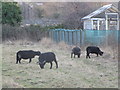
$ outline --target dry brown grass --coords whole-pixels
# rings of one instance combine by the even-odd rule
[[[53,42],[50,38],[46,38],[46,37],[42,39],[39,43],[43,46],[47,48],[54,47],[54,45],[57,43]]]
[[[52,48],[56,48],[54,49],[69,51],[70,52],[73,47],[78,46],[80,47],[82,51],[81,50],[82,54],[86,54],[86,47],[90,45],[90,44],[82,46],[76,45],[69,45],[67,44],[63,41],[62,41],[58,43],[57,43],[53,41],[49,38],[46,37],[44,38],[40,41],[38,42],[34,42],[26,40],[27,39],[23,40],[11,41],[10,40],[2,42],[7,45],[20,45],[27,46],[36,45],[36,43],[39,44],[45,48],[49,48],[47,49]],[[101,48],[100,49],[104,52],[104,58],[107,58],[118,59],[118,44],[116,43],[112,44],[114,43],[110,44],[109,45],[109,46],[104,45],[102,46],[97,46]]]
[[[64,50],[70,52],[73,47],[78,46],[80,47],[82,51],[81,50],[82,54],[86,54],[86,47],[90,45],[90,44],[82,46],[76,45],[69,45],[67,44],[63,41],[62,41],[58,43],[57,43],[53,41],[49,38],[46,37],[44,38],[40,41],[38,42],[34,42],[26,40],[27,39],[23,40],[11,41],[10,40],[2,42],[7,45],[20,45],[27,46],[36,45],[36,43],[39,44],[45,48],[49,48],[47,49],[52,48],[54,48],[60,50]],[[104,45],[102,46],[97,46],[101,48],[100,49],[104,52],[104,56],[102,57],[107,58],[118,59],[118,44],[116,43],[113,43],[109,44],[109,46]]]
[[[104,51],[104,57],[107,58],[111,58],[115,60],[119,59],[118,58],[118,47],[117,46],[114,48],[113,48],[110,46],[106,47],[108,48],[104,47],[100,48]]]
[[[95,55],[91,55],[91,59],[86,59],[85,56],[85,47],[81,47],[82,51],[82,53],[81,58],[70,58],[71,48],[74,46],[70,46],[64,43],[65,42],[56,43],[47,38],[45,38],[40,41],[42,42],[31,42],[26,40],[22,41],[17,41],[11,42],[13,41],[8,42],[4,42],[3,44],[2,51],[3,49],[2,68],[2,72],[3,79],[2,83],[3,87],[17,87],[36,88],[59,88],[63,87],[64,88],[106,88],[110,87],[112,88],[116,88],[118,87],[117,82],[118,84],[118,64],[116,59],[111,58],[111,53],[106,52],[105,56],[99,57],[101,56],[97,57]],[[47,52],[51,51],[55,53],[56,55],[59,66],[59,67],[57,70],[55,67],[55,63],[53,63],[53,69],[49,69],[50,65],[48,64],[45,65],[45,69],[41,70],[37,64],[36,63],[38,60],[36,56],[30,64],[29,65],[28,60],[22,60],[22,64],[15,64],[16,57],[15,56],[17,51],[20,50],[24,50],[22,49],[26,49],[26,50],[30,49],[34,50],[38,50],[42,52]],[[101,47],[101,49],[105,51],[105,49]],[[107,49],[106,50],[110,51],[111,48]],[[110,56],[106,56],[109,55],[110,53]]]

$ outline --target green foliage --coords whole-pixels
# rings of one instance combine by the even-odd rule
[[[51,26],[47,26],[45,27],[47,30],[54,29],[64,28],[64,25],[62,24],[58,24],[60,25]]]
[[[8,24],[13,26],[18,25],[19,25],[22,19],[21,12],[20,8],[16,2],[2,2],[2,24]]]

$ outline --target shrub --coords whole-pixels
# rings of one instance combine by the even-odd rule
[[[47,33],[48,35],[47,29],[44,28],[38,25],[33,25],[21,27],[15,27],[7,25],[3,25],[2,30],[2,38],[3,42],[5,40],[20,40],[20,39],[24,40],[24,39],[37,41],[41,40],[42,37],[48,36]]]
[[[48,26],[45,27],[47,30],[54,29],[64,28],[64,25],[62,24],[58,24],[60,25]]]
[[[17,5],[17,2],[2,2],[2,24],[7,24],[15,26],[16,25],[20,25],[20,23],[22,19],[20,7]]]

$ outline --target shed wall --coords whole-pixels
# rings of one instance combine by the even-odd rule
[[[84,29],[92,29],[92,21],[90,20],[85,20],[84,23]]]

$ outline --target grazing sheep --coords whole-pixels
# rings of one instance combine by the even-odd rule
[[[52,62],[53,60],[56,64],[56,68],[58,68],[58,63],[57,63],[55,54],[52,52],[47,52],[45,53],[41,53],[39,57],[39,62],[38,62],[40,66],[41,69],[43,69],[45,64],[48,63],[50,63],[51,64],[50,69],[52,69]]]
[[[76,46],[76,47],[73,48],[71,54],[71,59],[74,53],[74,59],[76,54],[78,57],[79,58],[80,58],[81,50],[80,48]]]
[[[40,51],[26,50],[21,50],[23,51],[18,51],[16,55],[16,63],[17,65],[19,61],[20,64],[21,62],[20,63],[21,59],[29,59],[29,64],[32,60],[32,58],[33,58],[37,55],[38,56],[42,53]]]
[[[89,57],[90,59],[90,55],[88,54],[93,53],[97,54],[97,56],[99,55],[102,56],[103,54],[103,52],[98,48],[100,47],[92,46],[88,46],[86,49],[87,54],[86,57],[87,59]]]

